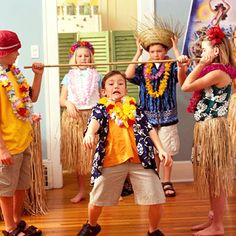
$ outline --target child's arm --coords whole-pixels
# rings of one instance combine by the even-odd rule
[[[0,163],[6,165],[11,165],[12,163],[12,157],[5,145],[5,144],[2,138],[2,134],[0,130]]]
[[[211,56],[203,56],[200,60],[200,61],[193,70],[187,77],[182,86],[181,89],[186,92],[191,92],[204,89],[213,85],[215,85],[218,87],[223,87],[229,84],[229,76],[224,72],[220,70],[215,70],[208,73],[200,78],[198,78],[200,73],[205,66],[211,64],[213,59]]]
[[[41,63],[33,63],[32,65],[32,69],[35,74],[32,87],[32,94],[31,98],[32,102],[36,102],[38,98],[41,86],[42,76],[44,69],[44,65]]]
[[[93,147],[96,143],[95,141],[96,141],[95,137],[98,130],[99,130],[100,126],[99,122],[97,120],[93,119],[92,119],[89,124],[83,140],[83,144],[84,144],[86,148],[88,148],[92,149]]]
[[[67,100],[68,94],[68,90],[66,86],[64,84],[61,89],[60,100],[60,104],[62,107],[66,107],[67,111],[69,115],[70,116],[74,118],[76,118],[76,114],[77,114],[76,108],[73,103]]]
[[[190,61],[187,56],[183,55],[181,55],[177,57],[177,68],[178,66],[177,74],[178,80],[181,87],[184,82],[187,76],[186,73],[187,73],[187,69],[190,63]]]
[[[129,64],[126,70],[125,74],[127,78],[128,79],[132,79],[134,77],[135,73],[136,65],[134,64]],[[136,40],[137,50],[135,56],[133,57],[132,62],[138,61],[139,57],[142,55],[143,49],[140,44],[137,38]]]
[[[158,154],[161,161],[162,161],[164,157],[165,161],[164,159],[164,165],[167,166],[171,166],[173,161],[172,160],[171,156],[167,153],[164,150],[161,143],[158,135],[155,129],[153,128],[149,131],[149,135],[152,141],[157,149],[159,153]]]

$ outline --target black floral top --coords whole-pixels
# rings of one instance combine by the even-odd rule
[[[147,118],[142,109],[137,106],[136,113],[136,122],[133,126],[137,149],[140,161],[143,167],[147,169],[152,169],[158,174],[154,156],[153,143],[149,136],[149,132],[152,128],[152,125],[148,122]],[[108,135],[109,127],[108,123],[109,117],[105,105],[98,104],[93,108],[91,116],[88,123],[93,119],[97,120],[101,126],[98,131],[99,139],[96,149],[93,162],[91,173],[91,184],[94,184],[95,179],[101,175],[102,167],[105,154],[107,135]]]
[[[228,85],[228,86],[221,88],[216,87],[215,85],[207,88],[202,91],[202,96],[200,100],[197,105],[196,110],[194,114],[194,117],[196,121],[203,121],[207,119],[219,117],[226,116],[228,111],[229,102],[231,91],[231,84]]]

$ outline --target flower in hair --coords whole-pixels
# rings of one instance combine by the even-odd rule
[[[217,45],[222,43],[222,41],[225,36],[224,32],[222,30],[219,26],[216,26],[209,28],[206,34],[207,34],[208,38],[211,42],[213,46]]]
[[[94,48],[92,44],[90,42],[86,41],[78,41],[74,43],[73,43],[70,48],[69,53],[69,57],[70,59],[73,55],[76,49],[80,47],[83,48],[87,48],[92,52],[90,53],[94,54]]]

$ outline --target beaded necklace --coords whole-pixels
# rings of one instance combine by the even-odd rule
[[[32,103],[31,99],[29,95],[29,84],[28,84],[26,79],[19,69],[14,66],[15,65],[11,66],[10,71],[14,76],[19,86],[19,92],[21,93],[22,97],[22,98],[16,96],[16,92],[14,87],[11,81],[8,77],[7,71],[0,64],[0,84],[6,91],[7,96],[11,104],[13,112],[19,120],[31,120],[32,108]]]

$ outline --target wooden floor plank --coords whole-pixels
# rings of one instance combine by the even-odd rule
[[[43,236],[75,236],[81,227],[87,220],[87,206],[89,197],[87,196],[85,200],[78,204],[74,204],[70,203],[70,199],[76,192],[77,188],[74,175],[65,174],[64,179],[64,188],[61,189],[47,190],[48,205],[50,210],[48,214],[44,216],[24,216],[24,219],[30,223],[40,227],[43,231]],[[192,235],[190,229],[193,225],[204,222],[207,219],[207,215],[209,204],[207,200],[201,200],[197,199],[194,192],[192,183],[176,183],[175,187],[178,195],[174,198],[168,198],[165,205],[164,214],[161,223],[161,229],[165,234],[167,236],[187,236]],[[133,196],[128,196],[116,206],[112,207],[105,207],[98,223],[102,226],[102,230],[99,236],[146,236],[148,223],[147,216],[147,207],[134,205]],[[225,218],[225,236],[236,236],[236,193],[227,202]],[[0,224],[0,229],[4,228],[2,221]],[[87,191],[89,192],[89,186],[87,186]]]

